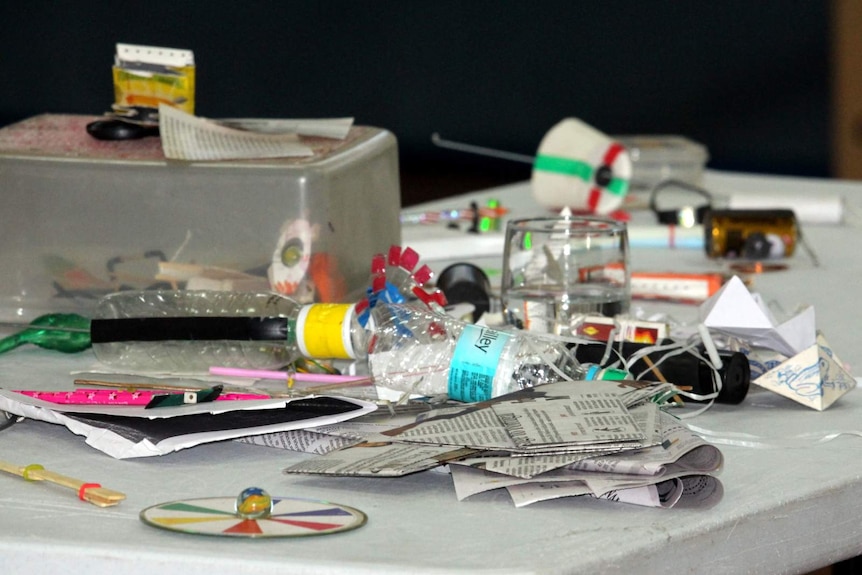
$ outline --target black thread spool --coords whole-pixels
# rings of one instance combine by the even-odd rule
[[[457,263],[449,266],[440,273],[435,286],[441,290],[450,304],[469,303],[473,305],[475,309],[473,315],[474,321],[490,310],[490,282],[486,274],[478,267],[469,263]]]

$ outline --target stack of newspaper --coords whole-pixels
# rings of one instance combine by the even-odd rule
[[[447,465],[459,500],[493,489],[506,489],[517,507],[557,497],[587,496],[654,507],[692,506],[709,507],[720,500],[724,490],[717,476],[724,465],[721,451],[692,432],[663,405],[670,392],[669,385],[630,381],[580,381],[545,385],[476,404],[452,405],[410,416],[410,420],[366,417],[334,425],[247,438],[243,441],[321,454],[286,468],[285,472],[344,476],[393,477]]]

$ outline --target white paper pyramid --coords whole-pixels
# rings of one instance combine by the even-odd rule
[[[748,289],[739,277],[734,276],[715,294],[701,305],[700,310],[701,321],[710,329],[740,338],[752,346],[771,349],[789,357],[809,348],[816,342],[816,327],[813,307],[809,306],[800,313],[776,327],[774,318],[758,296],[751,294]]]
[[[816,343],[755,379],[753,383],[819,411],[826,409],[840,397],[854,388],[856,384],[855,378],[844,368],[842,363],[832,350],[822,334],[817,332]]]

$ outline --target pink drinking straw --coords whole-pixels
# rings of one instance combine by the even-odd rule
[[[364,376],[356,376],[329,374],[297,373],[273,370],[266,370],[250,369],[227,367],[216,367],[209,367],[209,371],[210,375],[262,379],[287,380],[291,377],[294,381],[301,382],[324,383],[347,383],[369,379]]]

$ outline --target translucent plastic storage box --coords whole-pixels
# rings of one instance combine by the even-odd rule
[[[632,175],[630,183],[631,191],[649,191],[661,182],[672,179],[677,180],[697,186],[701,185],[703,175],[709,156],[707,148],[703,145],[681,136],[667,135],[626,135],[616,137],[628,150],[632,163]]]
[[[275,289],[303,301],[351,301],[366,289],[372,256],[400,242],[400,201],[396,139],[391,133],[374,127],[354,126],[345,140],[302,138],[316,153],[310,158],[189,163],[165,160],[158,137],[118,142],[97,141],[86,133],[86,125],[96,117],[43,114],[0,130],[0,317],[31,317],[47,311],[88,310],[103,294],[128,288],[197,287],[246,290]]]

